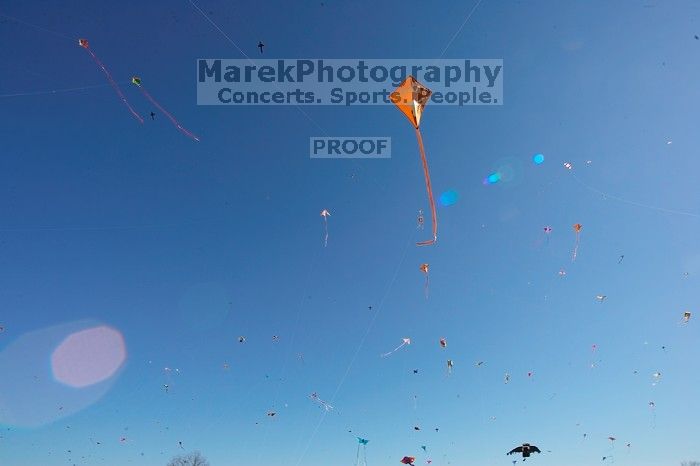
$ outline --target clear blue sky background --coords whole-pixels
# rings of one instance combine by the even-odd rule
[[[241,58],[239,52],[186,1],[5,1],[0,12],[66,36],[59,36],[0,16],[0,324],[6,328],[0,335],[0,464],[13,466],[106,465],[163,465],[182,450],[201,450],[213,465],[352,465],[358,436],[366,437],[369,465],[395,465],[406,454],[436,465],[511,465],[505,453],[520,442],[535,442],[543,451],[532,464],[584,466],[612,455],[617,465],[673,465],[698,456],[698,320],[679,325],[685,309],[697,313],[700,267],[697,109],[700,5],[691,1],[483,1],[445,53],[445,58],[504,58],[505,106],[464,108],[428,106],[422,124],[436,195],[451,189],[460,194],[456,205],[439,207],[440,239],[435,247],[419,248],[412,243],[428,235],[416,229],[416,211],[428,209],[415,137],[406,119],[394,107],[305,107],[309,120],[293,107],[197,107],[194,60],[201,57]],[[250,57],[258,57],[257,41],[264,40],[266,58],[438,58],[476,2],[419,2],[237,2],[201,0],[197,3]],[[83,391],[62,388],[50,380],[49,355],[55,343],[86,321],[107,324],[124,334],[129,358],[112,381]],[[88,55],[74,41],[85,36],[142,115],[153,109],[127,80],[138,73],[156,98],[202,140],[196,144],[178,133],[161,114],[139,126],[129,115]],[[390,136],[394,150],[390,160],[310,160],[308,153],[310,135]],[[483,177],[501,168],[512,171],[511,180],[485,187]],[[578,259],[572,264],[573,223],[583,223]],[[430,263],[430,298],[425,300],[419,263]],[[314,391],[336,408],[326,414],[307,397]],[[330,209],[328,247],[324,248],[321,209]],[[386,359],[379,358],[405,337],[414,343]],[[35,406],[9,423],[9,406]],[[31,415],[52,421],[33,428],[19,425]],[[69,92],[40,92],[87,86],[99,87]],[[540,166],[530,160],[539,151],[547,158]],[[451,377],[446,374],[446,359],[456,362]],[[24,356],[9,355],[15,341]],[[659,384],[652,386],[655,371],[664,374]],[[72,414],[58,408],[72,402]]]

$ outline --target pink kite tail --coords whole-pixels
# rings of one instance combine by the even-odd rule
[[[324,215],[325,236],[324,241],[324,247],[327,247],[328,237],[328,228],[327,219]]]
[[[577,257],[577,253],[579,245],[579,233],[577,233],[576,236],[576,240],[572,256],[572,262],[574,262],[575,261]]]
[[[144,122],[143,118],[133,109],[117,84],[113,79],[109,72],[105,66],[98,58],[90,48],[85,48],[96,63],[102,70],[106,76],[110,84],[115,91],[134,117],[141,123],[143,124]]]
[[[432,223],[432,229],[433,239],[417,243],[418,246],[431,245],[437,241],[437,221],[436,208],[431,183],[427,160],[425,153],[421,134],[419,128],[416,127],[415,129],[422,161],[426,186],[429,201],[431,209]]]
[[[137,87],[139,87],[145,97],[165,115],[166,115],[171,122],[175,125],[177,129],[185,135],[196,141],[200,140],[198,137],[185,128],[168,112],[146,91],[142,84]]]

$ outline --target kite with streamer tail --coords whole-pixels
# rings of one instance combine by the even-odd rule
[[[416,459],[415,458],[415,457],[408,456],[404,456],[401,461],[401,463],[406,465],[413,466]]]
[[[167,117],[176,127],[181,133],[194,140],[199,141],[200,139],[195,135],[185,128],[167,111],[150,95],[142,84],[142,81],[138,76],[133,76],[131,82],[139,88],[143,95]]]
[[[579,247],[580,233],[582,229],[582,225],[578,223],[573,225],[573,230],[575,231],[576,237],[575,245],[573,250],[572,257],[572,262],[576,261],[578,249]]]
[[[426,299],[428,298],[429,292],[429,264],[425,263],[424,263],[420,265],[420,271],[424,273],[426,278],[425,277],[425,281],[424,290]]]
[[[358,437],[356,437],[358,442],[356,458],[355,466],[367,466],[366,451],[366,445],[368,444],[369,440]]]
[[[105,74],[109,83],[129,110],[134,117],[141,123],[144,122],[143,118],[135,111],[129,103],[121,90],[103,63],[99,59],[90,47],[87,39],[78,39],[78,45],[87,51],[98,66]]]
[[[420,123],[424,108],[428,101],[432,91],[419,82],[413,76],[409,76],[390,94],[390,99],[397,107],[409,120],[414,127],[417,139],[422,162],[426,187],[431,210],[432,220],[432,231],[433,239],[420,242],[416,244],[421,246],[434,244],[437,240],[437,218],[436,209],[429,172],[427,160],[420,130]]]
[[[329,211],[326,209],[324,209],[320,212],[320,216],[322,216],[324,220],[324,229],[325,233],[324,240],[324,247],[327,247],[328,237],[328,227],[327,218],[331,215]]]
[[[453,368],[454,365],[453,360],[449,359],[447,361],[447,375],[450,376],[452,372]]]
[[[319,397],[317,393],[313,392],[310,396],[310,400],[311,399],[316,402],[327,411],[333,410],[333,406],[323,400]]]
[[[411,339],[409,338],[403,338],[402,340],[402,344],[401,344],[391,351],[387,353],[382,354],[381,356],[382,358],[387,357],[391,355],[400,349],[407,345],[411,345]]]

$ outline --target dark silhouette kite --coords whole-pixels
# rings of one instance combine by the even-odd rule
[[[535,452],[538,453],[542,453],[536,446],[528,444],[529,443],[525,443],[520,446],[515,448],[506,454],[510,455],[516,453],[522,453],[523,458],[529,457],[531,453]]]

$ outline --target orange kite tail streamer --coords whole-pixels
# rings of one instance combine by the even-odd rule
[[[427,160],[419,127],[415,127],[424,173],[426,188],[431,210],[433,239],[416,243],[420,246],[431,245],[437,241],[437,218],[435,202],[433,194],[431,182]]]

